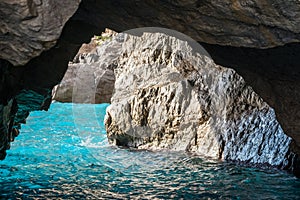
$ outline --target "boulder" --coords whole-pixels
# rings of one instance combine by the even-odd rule
[[[163,33],[145,33],[141,36],[135,36],[128,34],[118,34],[119,45],[115,42],[111,44],[111,49],[120,48],[115,71],[116,80],[114,93],[106,114],[105,124],[109,141],[113,144],[140,149],[156,150],[167,149],[179,151],[186,151],[213,158],[262,165],[270,165],[282,168],[296,168],[292,165],[295,155],[291,149],[292,139],[285,134],[277,120],[274,110],[260,97],[253,90],[233,69],[225,68],[215,64],[211,58],[202,52],[195,51],[189,43]]]
[[[62,80],[59,84],[55,86],[52,92],[52,99],[56,101],[63,102],[86,103],[110,103],[114,86],[115,79],[113,70],[105,65],[103,65],[102,59],[99,54],[100,52],[96,50],[102,47],[101,46],[104,42],[109,42],[117,33],[107,28],[100,36],[94,36],[88,44],[83,44],[79,50],[73,61],[68,63],[68,68]]]

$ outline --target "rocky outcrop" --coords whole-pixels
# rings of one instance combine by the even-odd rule
[[[108,108],[105,123],[109,141],[114,144],[141,149],[168,149],[192,152],[205,156],[255,164],[264,164],[286,168],[291,168],[295,154],[290,151],[291,138],[285,135],[277,120],[273,109],[256,94],[234,70],[216,65],[210,58],[200,53],[196,53],[188,43],[161,33],[146,33],[139,37],[123,33],[119,38],[120,45],[113,43],[109,49],[119,49],[118,65],[115,70],[116,77],[115,88],[111,104]]]
[[[300,49],[300,45],[295,43],[266,50],[264,49],[242,48],[226,47],[204,44],[203,45],[213,58],[215,62],[225,67],[231,67],[235,69],[255,91],[257,93],[276,111],[276,116],[285,133],[294,139],[298,145],[295,147],[300,155],[300,125],[299,121],[300,117],[300,70],[299,66],[300,60],[299,53]]]
[[[33,91],[45,97],[44,102],[48,102],[49,90],[61,80],[69,62],[77,52],[82,43],[88,42],[93,35],[97,35],[107,27],[120,31],[138,27],[151,26],[160,26],[172,28],[182,32],[199,41],[213,44],[228,45],[227,47],[212,44],[209,52],[218,64],[223,66],[234,67],[246,80],[260,96],[275,108],[278,119],[286,133],[295,139],[298,149],[300,145],[299,109],[300,111],[299,75],[300,71],[298,54],[300,47],[299,43],[268,49],[261,50],[256,49],[276,46],[299,41],[299,1],[229,1],[225,2],[215,1],[115,1],[105,0],[101,1],[83,0],[75,15],[67,22],[59,39],[54,47],[33,59],[25,66],[16,68],[0,59],[0,77],[6,76],[5,80],[1,78],[0,92],[1,105],[5,106],[20,93],[24,95],[29,91]],[[20,19],[25,19],[20,5],[40,5],[50,12],[38,12],[39,16],[45,25],[55,31],[55,23],[47,26],[47,22],[62,19],[60,13],[69,13],[73,8],[74,4],[78,5],[78,1],[68,1],[58,2],[42,0],[38,1],[6,1],[0,1],[1,28],[0,41],[1,57],[17,65],[24,63],[29,59],[39,54],[35,48],[27,47],[29,43],[38,49],[44,45],[36,45],[34,41],[40,41],[40,33],[34,34],[25,28],[34,24],[35,17],[24,21]],[[47,109],[48,103],[34,101],[39,109]],[[0,141],[9,141],[7,133],[0,134],[7,138]],[[4,53],[13,48],[17,53]],[[253,47],[253,49],[247,48],[234,48],[233,46]],[[28,52],[20,52],[25,46]],[[45,41],[47,47],[53,42]],[[11,33],[4,32],[10,27]],[[9,23],[9,19],[18,19]],[[1,150],[5,144],[0,143]],[[6,10],[13,7],[18,9]],[[60,10],[68,7],[72,9]],[[223,56],[224,53],[230,56]],[[55,6],[55,10],[50,11]],[[22,116],[24,120],[26,115]]]
[[[134,28],[149,26],[164,27],[177,30],[189,36],[198,41],[206,43],[206,48],[217,63],[223,66],[232,67],[243,76],[249,85],[267,102],[275,109],[278,119],[286,133],[295,139],[300,153],[300,91],[299,67],[300,57],[298,56],[300,48],[299,41],[299,1],[261,1],[257,0],[243,1],[171,1],[102,1],[84,0],[76,13],[71,19],[70,26],[74,27],[74,32],[68,36],[79,39],[84,34],[77,35],[76,30],[86,26],[84,35],[95,34],[100,30],[109,27],[119,32]],[[278,46],[291,42],[299,42],[281,47]],[[260,49],[273,47],[273,49]]]
[[[68,69],[62,81],[59,85],[55,86],[52,92],[53,100],[61,102],[86,103],[109,103],[112,96],[112,93],[115,80],[113,69],[105,68],[96,59],[91,63],[71,63],[68,65]],[[95,54],[93,55],[89,55],[86,57],[87,59],[97,55]]]
[[[1,92],[0,101],[0,129],[1,133],[0,142],[0,159],[4,159],[6,155],[6,150],[10,148],[10,142],[14,141],[14,138],[19,134],[20,124],[25,123],[30,111],[37,110],[47,110],[50,104],[51,100],[51,90],[47,89],[42,90],[42,87],[38,90],[31,88],[22,88],[19,84],[18,80],[25,80],[19,68],[16,70],[7,62],[0,60],[0,80],[2,84],[0,87],[0,94]]]
[[[214,0],[208,1],[137,1],[133,0],[123,1],[113,1],[107,0],[101,1],[87,0],[83,0],[80,8],[73,18],[73,26],[77,28],[78,23],[80,31],[69,37],[83,37],[82,34],[91,31],[101,30],[105,27],[109,27],[120,32],[133,28],[144,26],[153,26],[171,28],[184,33],[194,38],[195,40],[212,44],[261,48],[267,48],[294,42],[299,42],[300,38],[300,5],[299,1],[289,1],[253,0],[249,1],[235,0],[223,2]],[[63,27],[66,22],[73,14],[79,6],[80,0],[70,0],[66,1],[50,0],[2,0],[0,3],[0,15],[1,19],[0,30],[1,35],[0,40],[0,47],[1,51],[0,58],[10,61],[14,65],[23,65],[33,58],[39,55],[43,51],[53,47],[61,33]]]
[[[92,38],[90,43],[82,45],[72,62],[69,62],[68,69],[65,74],[60,84],[55,86],[52,92],[52,99],[61,102],[88,103],[110,103],[114,86],[115,79],[113,70],[102,64],[101,63],[101,59],[98,51],[97,51],[104,42],[109,42],[113,36],[115,36],[117,33],[107,28],[100,36],[95,36]]]
[[[69,0],[65,1],[55,0],[2,0],[0,3],[0,19],[1,17],[0,26],[0,58],[7,60],[14,65],[23,65],[33,58],[41,54],[42,51],[49,49],[55,45],[67,20],[72,16],[77,9],[81,0]]]

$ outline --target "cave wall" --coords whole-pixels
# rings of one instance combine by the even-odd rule
[[[2,1],[0,11],[1,21],[0,54],[2,59],[0,63],[0,75],[2,83],[0,88],[1,96],[2,113],[4,113],[2,107],[8,110],[7,121],[0,126],[2,137],[0,149],[3,155],[13,137],[12,131],[19,126],[13,119],[18,116],[18,122],[24,122],[29,110],[37,109],[47,109],[50,103],[50,91],[62,78],[66,70],[68,61],[72,59],[83,42],[88,42],[94,34],[99,35],[107,26],[119,32],[134,28],[148,26],[157,26],[174,29],[188,35],[199,42],[205,42],[204,46],[218,64],[236,69],[254,89],[262,97],[276,110],[278,119],[286,133],[294,138],[296,144],[300,145],[300,101],[299,74],[300,70],[298,66],[300,47],[299,43],[287,44],[300,41],[300,1],[267,0],[261,1],[256,0],[244,1],[240,0],[223,2],[212,0],[199,1],[195,0],[181,1],[159,1],[155,0],[145,1],[128,0],[130,1],[112,0],[99,1],[93,0],[83,0],[75,14],[65,25],[58,41],[52,40],[45,40],[47,45],[41,45],[34,48],[23,49],[36,40],[40,33],[32,34],[27,32],[34,23],[24,24],[21,19],[33,20],[37,17],[24,17],[18,18],[8,17],[11,12],[21,16],[19,10],[8,12],[5,8],[14,2],[17,9],[19,2],[23,5],[25,1],[15,0],[13,1]],[[80,1],[63,2],[75,11]],[[50,8],[63,12],[65,7],[60,3]],[[48,22],[50,18],[56,17],[55,12],[40,19]],[[67,17],[61,17],[60,28],[57,32],[58,36]],[[49,1],[26,1],[35,6]],[[13,68],[12,64],[22,65],[35,56],[36,57],[23,66]],[[12,105],[18,105],[21,115],[16,112],[16,106]],[[24,106],[30,103],[35,105],[31,108]],[[35,95],[38,99],[32,102],[30,98],[35,99]],[[26,37],[18,36],[24,32]],[[36,13],[45,13],[42,10]],[[50,50],[44,51],[54,45]],[[42,8],[48,10],[47,6]],[[65,13],[70,15],[71,11]],[[23,48],[18,48],[21,44]],[[6,52],[15,52],[10,54]]]
[[[295,148],[299,153],[300,139],[300,86],[299,82],[300,66],[300,44],[294,42],[299,42],[300,32],[300,2],[290,1],[233,1],[221,2],[212,0],[206,1],[124,1],[114,0],[108,2],[104,1],[84,0],[75,14],[69,22],[72,26],[70,30],[75,27],[79,27],[83,25],[93,27],[96,35],[104,27],[109,27],[119,32],[138,27],[157,26],[173,29],[181,32],[200,42],[210,54],[217,64],[235,69],[258,94],[274,108],[278,119],[286,133],[295,139],[296,144]],[[78,36],[74,34],[73,41],[78,40]]]
[[[80,0],[66,0],[62,1],[58,0],[0,0],[0,48],[1,52],[0,55],[0,59],[4,59],[7,60],[14,65],[23,65],[33,58],[41,54],[44,50],[48,50],[55,45],[67,20],[72,16],[79,6]]]
[[[240,47],[268,48],[282,45],[293,42],[299,42],[300,38],[299,34],[300,30],[300,1],[268,0],[231,0],[227,1],[211,0],[167,0],[163,1],[155,0],[142,1],[136,0],[129,0],[125,1],[119,0],[108,0],[104,1],[90,0],[84,0],[81,4],[80,8],[72,18],[96,26],[106,24],[110,28],[119,32],[139,27],[152,26],[163,27],[173,29],[186,34],[195,40],[212,44],[226,45]]]
[[[215,62],[223,66],[234,68],[254,89],[270,105],[276,110],[277,118],[286,133],[294,138],[298,145],[300,144],[300,64],[300,43],[294,43],[278,47],[267,49],[242,48],[228,47],[201,43],[213,58]],[[300,153],[299,148],[296,151]]]
[[[0,146],[0,159],[5,157],[6,153],[6,150],[10,148],[10,144],[18,134],[21,123],[26,123],[26,119],[30,111],[37,110],[48,110],[51,100],[52,89],[62,78],[68,66],[69,59],[75,56],[80,46],[81,45],[71,44],[67,42],[62,38],[57,43],[55,47],[47,51],[43,52],[40,56],[33,59],[24,66],[15,67],[9,62],[4,60],[0,60],[0,78],[1,82],[0,89],[0,111],[1,115],[0,120],[1,121],[0,126],[1,135]]]

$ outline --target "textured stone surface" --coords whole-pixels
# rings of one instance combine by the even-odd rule
[[[291,164],[291,158],[295,155],[290,152],[291,138],[285,135],[276,119],[274,110],[257,95],[234,70],[218,66],[208,57],[194,53],[188,43],[176,39],[162,34],[145,34],[141,37],[122,35],[122,50],[119,54],[118,64],[115,70],[116,77],[115,90],[112,99],[112,104],[108,107],[105,122],[109,141],[114,144],[142,149],[169,149],[187,151],[210,157],[255,164],[266,164],[288,169]],[[119,45],[112,44],[110,49],[119,48]]]
[[[23,69],[15,68],[3,71],[1,66],[0,74],[7,78],[1,80],[0,91],[1,104],[5,105],[24,88],[37,91],[43,95],[45,88],[49,90],[61,80],[66,69],[69,60],[73,58],[81,44],[89,41],[94,34],[99,34],[106,26],[120,31],[143,26],[162,26],[176,29],[198,40],[208,43],[226,44],[232,46],[270,47],[299,40],[299,10],[299,1],[233,1],[229,2],[213,1],[136,1],[105,0],[100,1],[84,0],[76,13],[66,25],[55,47],[29,62]],[[215,45],[209,52],[218,63],[229,67],[233,66],[246,80],[254,89],[261,96],[275,109],[279,120],[286,133],[293,137],[299,146],[300,142],[300,123],[299,112],[300,108],[299,69],[299,42],[290,48],[290,45],[265,50],[232,48]],[[18,41],[17,47],[22,49],[28,36],[24,36],[20,39],[18,35],[0,33],[0,55],[4,53],[4,43]],[[12,12],[3,11],[11,6],[5,6],[18,1],[0,1],[1,30],[7,29],[3,25],[7,19],[14,18],[14,13],[18,13],[21,9],[16,9]],[[229,9],[232,4],[242,5],[241,10],[220,12]],[[257,21],[256,25],[246,23],[242,16],[251,16],[251,21]],[[20,55],[12,54],[6,59],[16,60],[19,56],[23,58],[25,54]],[[18,33],[21,23],[15,23],[13,33]],[[204,29],[196,30],[193,25],[201,22]],[[26,7],[27,2],[36,2],[39,6],[39,1],[19,1]],[[35,41],[36,34],[31,34],[30,38]],[[65,0],[55,5],[68,4]],[[251,15],[247,10],[252,10],[255,15]],[[227,53],[229,56],[222,57],[223,52]],[[214,20],[219,26],[213,25]],[[193,16],[196,7],[198,11]],[[16,8],[19,8],[19,4],[15,4]],[[59,9],[52,12],[54,15]],[[193,9],[191,5],[197,5]],[[28,55],[33,56],[30,51]],[[78,0],[71,3],[78,3]],[[213,6],[217,4],[222,6]],[[253,42],[248,44],[249,40]]]
[[[102,59],[106,57],[100,57],[99,53],[104,53],[97,51],[103,43],[110,41],[112,36],[116,35],[117,33],[111,30],[107,29],[99,36],[95,36],[92,38],[90,43],[82,45],[72,62],[69,62],[68,69],[65,74],[60,84],[55,86],[52,92],[52,99],[57,101],[64,102],[89,103],[110,103],[114,86],[115,79],[113,70],[106,66],[101,63],[103,63]]]
[[[89,31],[96,33],[105,27],[109,27],[120,32],[126,30],[139,27],[150,26],[164,27],[174,29],[186,34],[198,41],[213,44],[209,52],[217,63],[223,66],[233,67],[238,73],[242,75],[258,94],[276,110],[278,119],[286,133],[296,140],[300,153],[300,94],[300,78],[299,58],[300,44],[296,43],[279,47],[278,45],[299,41],[299,1],[261,1],[257,0],[243,1],[172,1],[134,1],[106,0],[100,1],[84,0],[76,13],[71,19],[73,34],[69,36],[77,40]],[[87,26],[80,34],[74,31]],[[275,47],[271,49],[257,49],[266,47]],[[232,48],[237,47],[252,47],[250,48]],[[229,45],[224,47],[218,45]]]
[[[115,80],[113,69],[103,68],[106,67],[102,65],[95,60],[95,62],[91,63],[70,63],[67,71],[62,81],[59,85],[55,86],[52,92],[53,100],[63,102],[86,103],[109,103],[112,96],[112,93]],[[96,56],[96,54],[87,56],[87,58],[90,56]]]
[[[15,136],[17,136],[18,132],[17,130],[12,130],[12,127],[14,120],[13,118],[16,110],[15,103],[13,100],[10,100],[7,105],[0,105],[0,111],[1,115],[0,116],[0,120],[1,124],[0,125],[0,129],[2,136],[0,139],[0,145],[1,143],[0,150],[0,159],[4,159],[6,155],[6,150],[10,148],[10,142],[13,141]]]
[[[1,0],[0,3],[0,58],[8,60],[14,65],[25,65],[31,58],[38,56],[41,52],[54,46],[61,33],[62,30],[67,20],[72,16],[79,6],[80,0],[66,0],[62,1],[58,0]]]
[[[290,1],[276,0],[232,0],[228,1],[210,0],[199,1],[193,0],[170,0],[162,1],[156,0],[146,1],[126,0],[128,1],[116,0],[106,0],[102,1],[86,0],[82,2],[81,9],[75,14],[74,19],[88,23],[97,27],[103,26],[111,28],[119,32],[138,27],[149,26],[165,27],[179,31],[189,36],[198,41],[214,44],[261,48],[272,47],[292,42],[299,42],[300,38],[300,2],[295,0]]]
[[[203,44],[205,48],[211,55],[215,62],[225,67],[233,67],[246,81],[269,105],[275,109],[277,118],[286,134],[293,138],[298,143],[298,152],[300,153],[300,91],[300,69],[299,65],[300,61],[300,57],[298,52],[300,52],[300,44],[291,44],[280,47],[269,49],[260,49],[225,47]]]
[[[49,108],[51,101],[51,88],[61,80],[67,67],[69,56],[74,57],[80,46],[70,45],[61,38],[59,41],[57,46],[46,52],[43,52],[40,56],[33,59],[23,67],[15,67],[7,61],[0,59],[0,107],[5,107],[5,109],[0,109],[0,116],[8,116],[0,119],[0,150],[1,148],[0,159],[3,159],[6,155],[5,150],[10,147],[10,143],[18,133],[18,129],[20,128],[20,123],[24,123],[30,111],[37,110],[46,110]],[[9,119],[10,121],[6,121],[2,122],[3,119]],[[12,106],[8,106],[11,102],[13,102]]]
[[[80,10],[76,13],[75,20],[98,27],[110,27],[118,31],[122,31],[142,26],[160,26],[174,29],[184,33],[192,37],[196,40],[208,43],[235,46],[258,47],[264,48],[277,46],[293,42],[299,42],[300,24],[300,5],[299,1],[284,1],[278,0],[274,1],[268,0],[263,1],[255,0],[244,1],[240,0],[228,1],[225,2],[213,0],[209,1],[196,1],[192,0],[184,1],[139,1],[131,0],[127,1],[109,0],[102,1],[84,0]],[[63,27],[67,20],[71,17],[78,7],[80,0],[57,1],[58,0],[4,0],[0,2],[0,12],[1,22],[0,31],[1,35],[0,40],[0,45],[1,51],[0,58],[5,59],[16,65],[24,65],[32,58],[39,55],[44,50],[46,50],[53,46],[60,35]]]

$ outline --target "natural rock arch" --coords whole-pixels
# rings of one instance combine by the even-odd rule
[[[25,67],[15,68],[5,61],[1,61],[1,79],[5,86],[1,88],[1,104],[1,110],[7,120],[1,126],[3,137],[1,141],[1,152],[4,153],[15,134],[11,134],[11,128],[18,125],[13,123],[13,118],[16,103],[11,102],[17,94],[20,101],[16,101],[20,108],[26,108],[27,100],[21,96],[28,91],[34,91],[43,96],[44,100],[40,98],[34,109],[46,109],[49,105],[49,95],[52,87],[60,81],[66,69],[68,61],[74,56],[82,43],[88,41],[93,34],[101,32],[106,27],[110,27],[118,31],[122,31],[139,26],[162,26],[174,28],[193,37],[197,35],[205,42],[225,45],[242,46],[243,42],[240,37],[245,38],[253,36],[248,46],[256,48],[276,46],[299,41],[299,2],[295,1],[284,2],[280,1],[250,1],[245,4],[241,1],[233,1],[220,7],[215,1],[202,3],[198,1],[184,2],[164,2],[160,3],[153,1],[149,2],[139,1],[100,1],[84,0],[76,13],[66,25],[55,47],[33,59]],[[299,43],[267,50],[248,49],[207,45],[209,52],[218,63],[234,67],[259,94],[276,110],[277,116],[287,134],[293,137],[296,142],[295,149],[299,148],[300,140],[299,134],[300,128],[299,122],[300,108],[299,68],[296,63],[300,63],[297,54],[300,48]],[[225,9],[221,17],[205,14],[194,19],[186,16],[196,16],[185,14],[189,11],[193,12],[198,9],[211,13],[219,14],[213,10]],[[276,60],[280,56],[285,59],[282,65],[275,62],[275,69],[272,65],[263,62],[265,58],[258,59],[263,56],[269,56],[270,53],[276,56],[270,56],[270,61]],[[207,25],[208,30],[201,32],[183,25],[198,22]],[[252,61],[252,66],[242,60],[237,60],[237,55],[233,57],[223,52],[224,48],[228,52],[233,52]],[[24,116],[19,116],[20,123],[27,117],[27,111]],[[215,25],[223,23],[223,31],[219,32],[220,27]],[[2,12],[1,16],[5,17],[8,13]],[[4,125],[12,121],[9,127]],[[254,33],[262,33],[261,37]],[[225,39],[231,37],[231,42]],[[175,11],[180,8],[181,13]],[[235,45],[232,41],[238,41]],[[248,53],[252,54],[249,59]],[[228,17],[225,21],[224,16]],[[158,13],[160,17],[156,18]]]

